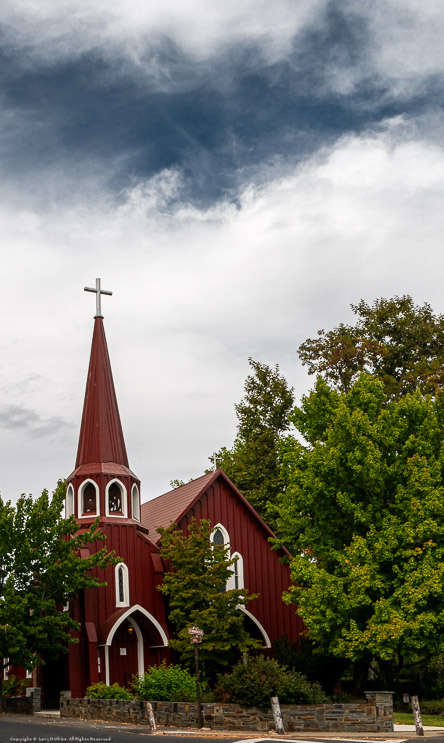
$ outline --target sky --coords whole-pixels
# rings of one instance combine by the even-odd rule
[[[213,451],[232,444],[236,430],[234,404],[242,398],[249,358],[280,368],[298,399],[314,385],[298,358],[297,347],[320,329],[354,321],[350,304],[409,293],[417,304],[428,302],[437,313],[444,313],[442,237],[444,233],[444,4],[433,0],[272,0],[117,0],[3,0],[0,16],[0,491],[5,499],[49,489],[74,469],[95,310],[94,295],[83,292],[98,276],[113,295],[102,300],[109,351],[131,468],[141,480],[143,501],[169,490],[170,480],[201,476]]]

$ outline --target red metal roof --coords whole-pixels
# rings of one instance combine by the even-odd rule
[[[150,501],[143,503],[141,507],[141,524],[149,530],[151,540],[155,543],[159,542],[160,536],[156,531],[157,527],[167,527],[172,523],[177,523],[216,479],[221,476],[228,484],[265,530],[270,537],[275,537],[273,532],[220,468],[216,470],[206,474],[184,485],[166,493]]]
[[[177,522],[182,514],[200,494],[211,481],[215,473],[210,472],[184,485],[166,493],[141,505],[141,521],[142,525],[148,528],[151,540],[156,543],[160,540],[160,536],[156,531],[156,527],[168,527],[172,522]]]
[[[95,321],[81,426],[76,463],[76,469],[83,464],[113,462],[128,468],[128,460],[120,418],[105,335],[102,317],[96,317]]]

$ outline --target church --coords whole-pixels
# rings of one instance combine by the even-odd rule
[[[272,550],[268,539],[274,534],[220,468],[147,502],[141,503],[141,483],[130,467],[122,428],[101,310],[101,294],[105,293],[96,279],[96,289],[86,289],[96,293],[96,310],[86,388],[75,467],[67,478],[66,517],[74,514],[80,530],[89,527],[97,517],[106,539],[106,548],[120,556],[121,562],[100,572],[107,586],[86,590],[66,607],[80,624],[79,642],[70,646],[64,673],[57,680],[50,663],[43,675],[43,696],[49,698],[61,689],[70,689],[72,697],[83,697],[87,686],[98,681],[128,685],[134,674],[141,674],[148,666],[171,660],[169,640],[173,637],[165,601],[158,588],[162,581],[165,569],[160,553],[158,527],[165,527],[174,522],[186,532],[191,519],[207,519],[211,522],[213,542],[228,547],[230,557],[237,558],[228,587],[246,588],[257,597],[243,609],[245,626],[252,635],[261,641],[264,649],[270,649],[273,642],[285,635],[294,643],[302,630],[302,623],[294,608],[283,603],[281,594],[290,584],[289,567],[280,561],[285,552]]]

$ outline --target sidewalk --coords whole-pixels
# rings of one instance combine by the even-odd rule
[[[214,730],[207,728],[198,729],[189,728],[183,729],[171,727],[158,726],[152,735],[167,736],[181,735],[185,737],[202,736],[208,738],[227,738],[250,739],[256,741],[267,739],[277,739],[283,741],[287,740],[336,739],[350,740],[355,742],[362,741],[372,741],[405,740],[417,738],[414,725],[408,725],[394,724],[394,732],[358,732],[354,733],[349,731],[337,732],[301,731],[285,733],[281,736],[274,732],[264,732],[241,730]],[[33,714],[38,717],[58,719],[74,722],[93,722],[91,721],[81,721],[77,718],[60,718],[60,710],[43,710]],[[434,727],[424,726],[425,737],[432,738],[442,736],[444,741],[444,727]],[[97,720],[94,723],[110,724],[109,721]],[[125,726],[129,723],[113,723]]]

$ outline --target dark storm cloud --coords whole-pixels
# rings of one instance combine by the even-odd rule
[[[58,416],[53,416],[47,419],[42,418],[35,410],[17,405],[12,404],[0,406],[0,428],[12,430],[10,431],[19,430],[26,431],[32,435],[43,436],[54,434],[58,439],[65,431],[70,431],[75,427],[70,423]]]
[[[55,64],[35,62],[33,68],[17,49],[4,52],[1,68],[4,116],[2,141],[8,142],[2,152],[3,168],[26,189],[27,173],[40,173],[39,193],[45,198],[45,182],[51,183],[50,172],[63,168],[69,193],[70,172],[78,185],[95,173],[116,195],[129,185],[166,168],[180,167],[189,184],[189,200],[204,205],[235,191],[245,171],[277,158],[295,162],[346,133],[363,131],[388,116],[423,113],[430,104],[430,95],[392,99],[388,82],[367,73],[369,36],[366,20],[348,9],[350,5],[332,2],[315,25],[294,37],[292,50],[284,59],[269,64],[259,46],[230,46],[204,62],[194,59],[166,36],[152,39],[135,67],[121,57],[112,58],[96,50]],[[438,97],[442,98],[442,80],[436,75],[432,82]]]

